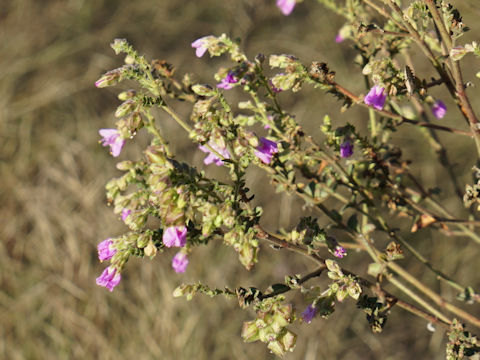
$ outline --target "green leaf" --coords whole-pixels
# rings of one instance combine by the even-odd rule
[[[369,264],[367,272],[368,274],[374,277],[376,277],[381,274],[384,270],[384,266],[382,264],[378,263],[372,263],[370,264]]]

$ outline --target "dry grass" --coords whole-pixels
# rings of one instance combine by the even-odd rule
[[[270,249],[264,248],[259,268],[249,275],[237,265],[233,251],[216,246],[198,249],[185,276],[176,275],[170,269],[168,256],[150,261],[133,261],[128,265],[121,285],[111,294],[94,284],[102,268],[96,257],[96,243],[109,236],[126,230],[105,204],[103,187],[107,180],[115,175],[114,162],[97,142],[99,128],[111,126],[116,90],[95,90],[92,84],[102,72],[118,65],[122,59],[115,59],[107,44],[115,37],[126,37],[141,51],[177,64],[180,71],[196,71],[211,83],[212,61],[195,59],[188,44],[201,35],[226,33],[243,38],[251,57],[259,51],[296,53],[302,60],[328,59],[336,69],[346,71],[345,79],[355,73],[349,54],[345,58],[332,41],[340,22],[310,1],[289,18],[282,17],[273,5],[273,0],[179,1],[128,0],[1,0],[0,8],[0,204],[0,359],[262,359],[271,357],[262,344],[243,344],[239,335],[242,321],[252,317],[252,313],[239,311],[235,303],[220,299],[197,298],[189,303],[171,298],[172,291],[180,282],[201,279],[212,286],[266,285],[271,278],[281,282],[284,275],[307,270],[310,265],[299,262],[290,254],[273,255]],[[383,335],[372,336],[362,314],[346,303],[328,320],[297,328],[301,335],[296,351],[287,359],[380,359],[441,358],[445,338],[441,331],[431,334],[425,330],[426,324],[396,309]],[[447,272],[460,277],[464,283],[479,284],[466,264],[475,264],[474,250],[466,244],[463,250],[442,238],[428,254]],[[295,102],[285,96],[283,101],[301,119],[309,119],[305,126],[314,132],[325,110],[338,117],[338,104],[317,94],[315,99]],[[301,204],[287,196],[269,202],[272,192],[260,198],[271,216],[266,225],[275,227],[278,219],[285,226],[295,223]],[[454,262],[440,256],[446,250],[459,252]],[[254,189],[263,178],[255,173],[250,180]],[[184,140],[178,140],[178,149],[191,149]],[[463,172],[470,167],[469,163],[460,165]],[[201,155],[193,158],[199,165]],[[137,154],[131,147],[127,153]],[[479,5],[470,5],[477,12]],[[354,256],[350,265],[357,265]]]

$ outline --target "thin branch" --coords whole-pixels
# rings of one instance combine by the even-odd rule
[[[315,270],[309,273],[296,281],[296,284],[300,285],[312,278],[320,276],[322,272],[326,269],[326,265],[324,263],[323,266],[321,266]],[[291,286],[288,288],[283,288],[261,296],[259,296],[259,300],[262,300],[268,298],[274,297],[292,290]]]
[[[439,316],[435,316],[427,312],[422,310],[411,304],[401,300],[387,292],[376,284],[374,284],[367,280],[345,269],[341,269],[344,274],[355,276],[362,286],[369,288],[375,293],[379,294],[381,297],[388,298],[390,303],[395,303],[400,307],[435,324],[436,324],[446,327],[452,322],[450,320],[427,304],[426,305],[434,310]],[[317,270],[308,275],[305,281],[315,276],[318,276],[326,267],[324,259],[315,254],[309,254],[308,250],[301,246],[287,242],[265,232],[261,227],[257,226],[258,233],[258,237],[271,243],[276,246],[290,250],[311,257],[321,265]],[[289,292],[288,288],[281,292]]]
[[[434,129],[464,136],[473,137],[471,132],[449,127],[430,123],[426,122],[422,122],[415,120],[408,119],[400,115],[391,112],[386,110],[379,110],[372,107],[364,103],[362,98],[354,94],[342,86],[335,82],[330,82],[329,84],[334,87],[337,91],[345,96],[351,100],[356,104],[369,109],[373,109],[377,113],[391,119],[396,120],[400,123],[399,124],[405,123],[422,127]]]
[[[452,71],[455,84],[456,96],[459,102],[460,110],[468,121],[476,143],[477,151],[480,157],[480,132],[479,121],[474,111],[466,94],[461,69],[458,61],[448,58],[449,65]],[[452,40],[433,0],[425,0],[431,14],[438,29],[443,42],[446,46],[449,53],[452,48]]]

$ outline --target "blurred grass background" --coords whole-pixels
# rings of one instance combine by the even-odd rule
[[[172,299],[172,291],[178,284],[199,279],[212,286],[266,286],[290,274],[309,271],[313,266],[292,254],[282,254],[263,247],[259,267],[248,273],[240,266],[233,251],[214,244],[194,252],[186,275],[177,275],[170,268],[170,252],[151,261],[134,259],[127,266],[121,283],[112,294],[94,284],[103,267],[96,257],[96,243],[127,230],[105,203],[104,184],[118,174],[108,151],[98,144],[98,129],[112,127],[118,89],[94,89],[93,82],[104,72],[120,65],[123,59],[115,56],[108,45],[116,37],[126,37],[141,53],[176,64],[178,73],[195,72],[202,81],[213,83],[214,67],[224,60],[197,59],[189,44],[200,36],[225,33],[240,38],[250,59],[259,53],[295,53],[305,64],[312,60],[327,61],[338,74],[338,80],[358,93],[365,91],[359,70],[353,64],[353,54],[346,44],[336,45],[333,40],[343,21],[310,0],[297,7],[291,17],[283,17],[274,4],[274,0],[177,1],[155,0],[1,0],[0,5],[0,347],[0,359],[260,359],[273,358],[262,343],[244,344],[240,337],[241,324],[255,315],[250,311],[241,311],[234,302],[198,297],[190,302]],[[426,332],[426,323],[395,308],[383,333],[372,335],[362,313],[349,303],[340,305],[330,319],[293,327],[299,335],[296,351],[286,359],[442,359],[444,353],[445,335],[443,331]],[[478,245],[462,240],[437,237],[425,230],[413,238],[437,266],[463,283],[478,286]],[[430,165],[432,154],[419,132],[409,127],[398,132],[393,140],[410,147],[405,156],[417,160],[413,167],[428,186],[445,188],[444,202],[453,210],[460,208],[440,167]],[[307,90],[297,95],[282,94],[281,103],[298,118],[308,131],[316,134],[321,118],[327,113],[340,122],[339,104],[327,96]],[[260,173],[253,173],[249,179],[266,213],[265,225],[273,230],[281,226],[291,228],[299,218],[302,204],[293,198],[277,195],[267,189]],[[456,169],[463,182],[469,181],[469,171],[475,158],[473,144],[448,134],[440,136],[452,149]],[[202,157],[167,116],[160,119],[170,134],[180,157],[201,166]],[[475,29],[480,7],[475,0],[461,2],[466,23]],[[455,295],[443,288],[418,265],[413,265],[415,273],[452,300]],[[348,120],[356,124],[366,119],[366,112],[353,109],[347,113]],[[365,264],[353,254],[348,259],[349,267],[364,270]],[[129,144],[120,158],[139,156],[139,149]],[[457,114],[448,119],[450,125],[465,126]],[[468,67],[467,80],[479,69],[476,63]],[[477,89],[472,89],[475,105],[479,105]],[[186,108],[178,108],[183,115],[188,116]],[[300,312],[307,304],[297,303]],[[478,306],[469,309],[478,314]]]

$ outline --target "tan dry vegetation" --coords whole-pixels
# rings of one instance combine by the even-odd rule
[[[113,126],[113,112],[117,104],[115,89],[97,90],[92,85],[101,73],[119,65],[122,59],[115,58],[108,44],[115,37],[125,37],[148,56],[162,58],[177,65],[179,73],[194,71],[204,81],[212,83],[213,65],[220,61],[197,60],[188,44],[201,35],[225,33],[242,38],[248,54],[292,52],[306,62],[315,59],[328,60],[344,81],[359,72],[352,64],[351,53],[334,45],[332,40],[341,22],[312,2],[306,2],[289,18],[282,17],[271,0],[177,1],[127,0],[1,0],[0,8],[0,359],[255,359],[272,358],[262,344],[243,344],[239,335],[242,322],[254,316],[250,311],[240,311],[234,302],[198,297],[191,302],[172,299],[172,291],[180,283],[199,279],[213,286],[266,286],[273,281],[282,281],[284,275],[307,271],[313,265],[296,259],[295,255],[274,253],[271,249],[263,248],[259,266],[249,274],[238,265],[232,250],[215,245],[195,251],[186,275],[181,277],[171,270],[169,253],[152,261],[133,260],[128,264],[121,284],[112,294],[94,284],[103,267],[96,258],[96,244],[108,236],[120,234],[126,229],[105,204],[104,185],[116,173],[114,161],[98,143],[97,129]],[[287,359],[382,359],[441,358],[445,339],[443,332],[428,333],[425,322],[412,318],[396,308],[383,334],[375,336],[370,333],[363,315],[350,303],[342,304],[331,318],[294,328],[300,335],[296,351]],[[445,271],[473,285],[480,285],[468,264],[475,264],[475,247],[466,242],[461,252],[449,240],[440,239],[427,254]],[[257,199],[267,210],[266,224],[273,229],[280,223],[288,228],[298,219],[301,205],[298,201],[261,188],[262,174],[254,173],[250,179],[253,188],[264,194]],[[339,119],[339,105],[324,95],[295,101],[284,94],[282,101],[313,133],[320,119],[327,111]],[[183,151],[178,157],[201,164],[201,154],[192,155],[193,148],[184,138],[175,139],[175,147]],[[122,158],[139,155],[135,145],[128,145]],[[171,132],[178,130],[166,116],[160,119]],[[445,259],[442,254],[453,249],[458,252],[455,259]],[[352,256],[348,266],[357,267],[361,260]],[[479,5],[470,5],[472,21]],[[429,249],[432,240],[426,238],[424,248]],[[363,91],[360,80],[354,90]],[[433,282],[431,274],[424,274],[426,279]],[[468,163],[461,170],[467,172]]]

